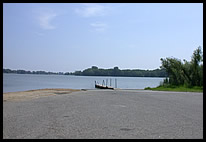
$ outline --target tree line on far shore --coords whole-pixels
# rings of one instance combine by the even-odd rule
[[[129,77],[166,77],[168,76],[166,70],[164,69],[147,70],[143,70],[137,69],[131,70],[129,69],[121,70],[117,67],[115,67],[111,69],[101,69],[95,66],[91,66],[93,67],[86,69],[82,71],[68,72],[65,73],[61,72],[56,73],[52,72],[38,71],[31,71],[19,70],[3,69],[3,73],[9,73],[26,74],[44,74],[51,75],[49,74],[62,75],[68,75],[85,76],[112,76]]]
[[[115,67],[111,69],[101,69],[95,66],[91,66],[93,67],[86,69],[82,71],[74,71],[76,72],[70,74],[74,75],[85,76],[111,76],[128,77],[166,77],[168,76],[165,69],[146,70],[142,70],[138,69],[131,70],[129,69],[121,70],[117,67]]]
[[[33,71],[19,70],[4,69],[3,68],[3,73],[7,73],[22,74],[39,74],[52,75],[52,74],[55,75],[62,75],[65,73],[61,72],[53,72],[39,71]]]
[[[203,86],[203,54],[200,46],[195,50],[194,50],[193,54],[191,57],[191,61],[189,61],[183,60],[183,63],[180,59],[174,58],[159,59],[162,61],[161,69],[165,69],[168,74],[168,78],[165,79],[160,86],[168,87],[175,86],[184,86],[186,87]]]

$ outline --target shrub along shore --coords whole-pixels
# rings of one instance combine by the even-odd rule
[[[159,86],[155,88],[152,88],[148,87],[144,89],[146,90],[150,90],[169,91],[175,91],[194,92],[203,92],[203,55],[200,45],[193,53],[193,54],[191,57],[191,61],[189,62],[183,59],[184,63],[180,62],[182,61],[176,58],[170,58],[162,59],[161,57],[162,64],[161,69],[165,69],[168,74],[168,78],[167,78],[162,82],[161,82]]]

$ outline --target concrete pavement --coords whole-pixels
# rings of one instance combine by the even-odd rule
[[[31,139],[84,139],[166,139],[203,139],[203,93],[175,92],[169,92],[141,90],[88,90],[86,91],[80,91],[69,93],[59,93],[59,95],[54,95],[30,100],[18,101],[7,101],[3,102],[3,138],[6,139]]]

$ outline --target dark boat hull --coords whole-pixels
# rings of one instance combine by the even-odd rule
[[[106,86],[99,85],[95,84],[95,88],[104,89],[114,89],[114,88]]]

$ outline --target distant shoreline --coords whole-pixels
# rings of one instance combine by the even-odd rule
[[[14,74],[29,75],[56,75],[60,76],[58,75],[67,76],[81,76],[96,77],[138,77],[153,78],[164,78],[166,77],[162,77],[160,76],[161,77],[155,76],[109,76],[95,75],[96,76],[92,75],[72,75],[58,74],[30,74],[24,73],[26,74],[16,73],[2,73],[5,74]]]
[[[23,74],[35,74],[52,75],[67,75],[84,76],[102,76],[119,77],[161,77],[159,78],[165,77],[169,77],[164,69],[161,69],[148,70],[134,69],[133,70],[127,69],[121,70],[117,67],[112,68],[114,69],[102,69],[95,66],[91,66],[93,67],[86,69],[82,71],[68,72],[54,72],[38,71],[34,71],[18,70],[4,69],[3,67],[3,73]]]

